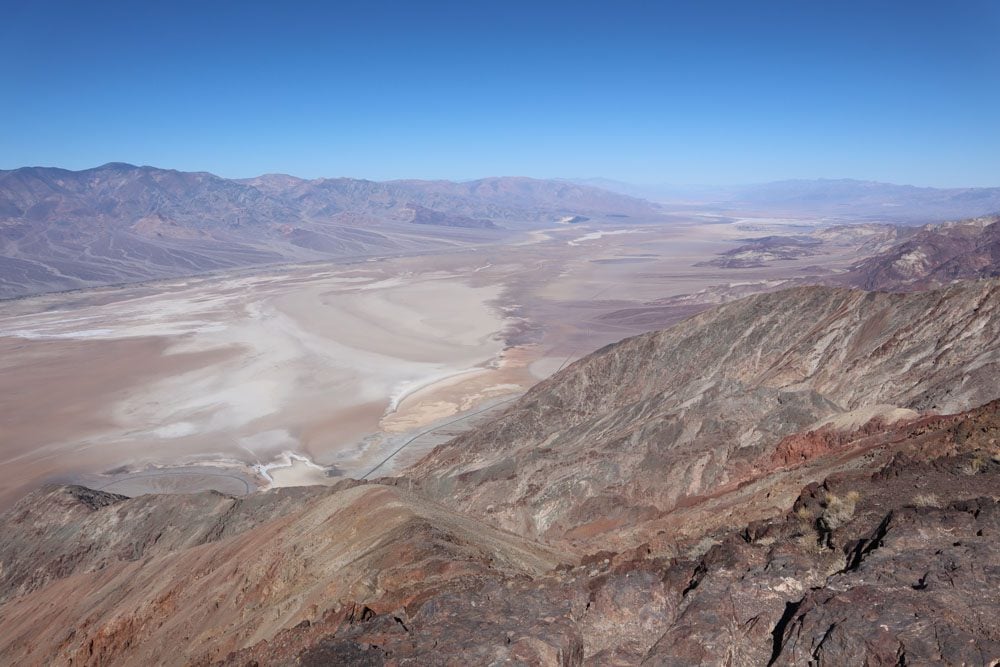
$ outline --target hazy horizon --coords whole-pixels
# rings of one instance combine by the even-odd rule
[[[71,169],[60,165],[50,164],[21,165],[0,168],[0,171],[14,171],[25,168],[60,169],[76,172],[102,168],[109,165],[118,164],[139,168],[149,168],[194,173],[209,173],[228,180],[248,180],[265,176],[286,176],[303,180],[328,180],[341,179],[364,180],[375,182],[408,181],[446,181],[458,183],[467,183],[491,179],[516,178],[562,181],[608,189],[613,185],[630,188],[652,190],[660,189],[697,190],[748,188],[778,183],[794,183],[851,182],[903,187],[912,187],[932,189],[997,189],[1000,185],[946,185],[891,182],[845,176],[793,177],[762,181],[714,183],[664,182],[641,182],[627,181],[601,176],[572,176],[552,175],[534,176],[520,173],[490,174],[465,178],[431,178],[417,175],[383,179],[369,178],[348,174],[305,176],[294,173],[271,171],[242,176],[233,176],[199,168],[182,169],[161,165],[114,160],[100,164]]]

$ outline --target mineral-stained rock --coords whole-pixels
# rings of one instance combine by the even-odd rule
[[[0,548],[0,566],[8,599],[0,609],[0,664],[52,664],[52,660],[72,661],[76,665],[184,663],[220,659],[230,652],[270,638],[281,629],[315,619],[347,600],[362,600],[375,612],[382,613],[416,604],[437,594],[446,583],[535,578],[573,557],[501,532],[387,486],[346,483],[334,488],[316,487],[274,491],[239,501],[212,493],[166,496],[146,496],[83,512],[53,503],[74,491],[50,488],[29,496],[0,520],[1,534],[18,536]],[[21,526],[39,526],[39,533],[24,538]],[[59,512],[60,521],[45,521],[52,511]]]
[[[125,499],[65,487],[37,492],[0,520],[5,535],[34,525],[43,550],[4,550],[4,574],[24,571],[28,561],[47,575],[33,580],[19,576],[0,612],[0,660],[13,664],[49,664],[62,660],[87,665],[152,663],[213,665],[450,664],[630,665],[635,664],[845,664],[905,661],[983,664],[1000,657],[1000,636],[993,620],[998,609],[1000,510],[996,496],[1000,483],[1000,404],[993,403],[963,414],[862,429],[842,436],[844,451],[854,452],[848,466],[837,455],[824,459],[831,475],[802,489],[797,500],[778,516],[710,535],[708,547],[691,544],[692,556],[663,557],[647,544],[625,552],[563,553],[501,531],[391,487],[368,483],[272,492],[252,497],[252,511],[216,494]],[[100,548],[148,532],[155,516],[188,528],[131,551]],[[53,550],[59,535],[73,536],[61,552]]]
[[[1000,558],[987,533],[995,536],[1000,528],[1000,506],[992,497],[952,502],[945,507],[904,507],[889,514],[859,550],[850,554],[848,565],[827,580],[823,588],[809,591],[793,606],[794,610],[776,638],[781,643],[778,664],[802,664],[811,660],[828,665],[872,663],[895,664],[986,664],[1000,655],[1000,628],[995,620],[1000,588]]]

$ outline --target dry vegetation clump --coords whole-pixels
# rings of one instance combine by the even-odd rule
[[[857,502],[860,498],[860,494],[856,491],[850,491],[843,497],[827,492],[823,511],[818,520],[819,526],[825,531],[832,531],[848,522],[853,517]]]
[[[962,473],[966,475],[975,475],[982,471],[986,465],[988,460],[987,456],[982,452],[977,452],[976,455],[965,464],[962,469]]]
[[[921,494],[917,494],[912,500],[913,504],[918,507],[941,507],[941,502],[937,495],[930,493],[923,493]]]
[[[803,548],[814,548],[818,541],[814,530],[815,528],[814,514],[808,507],[802,506],[797,509],[795,514],[798,519],[798,544]]]

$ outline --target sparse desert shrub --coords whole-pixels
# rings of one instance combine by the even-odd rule
[[[925,494],[918,494],[912,499],[913,505],[920,507],[940,507],[941,505],[940,499],[934,493],[927,493]]]
[[[860,494],[856,491],[851,491],[842,498],[831,493],[827,493],[822,514],[818,520],[821,528],[827,531],[832,531],[849,521],[853,517],[857,502],[860,498]]]
[[[804,532],[795,537],[796,544],[805,551],[817,551],[821,549],[821,543],[816,534],[812,530]]]
[[[800,547],[808,549],[816,546],[818,539],[815,530],[815,525],[814,514],[809,508],[802,506],[794,513],[798,519],[797,534],[797,539]]]
[[[691,558],[699,558],[703,556],[714,546],[719,542],[708,536],[704,536],[694,545],[687,551],[687,556]]]
[[[962,467],[961,472],[966,475],[975,475],[982,471],[986,465],[987,459],[985,455],[981,453],[978,453]]]

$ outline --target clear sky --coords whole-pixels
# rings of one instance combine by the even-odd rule
[[[232,178],[280,171],[301,176],[468,179],[490,175],[605,177],[640,183],[744,183],[788,178],[849,177],[926,185],[1000,185],[1000,1],[744,0],[737,2],[537,1],[302,1],[1,2],[0,21],[0,168],[43,164],[76,169],[117,161],[212,172]]]

